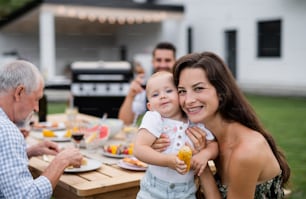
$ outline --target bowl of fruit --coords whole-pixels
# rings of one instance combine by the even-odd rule
[[[108,118],[102,121],[102,125],[105,125],[109,127],[110,133],[109,137],[111,138],[121,131],[124,125],[124,122],[122,120],[115,118]]]
[[[89,149],[93,149],[104,145],[107,140],[109,139],[110,131],[108,126],[104,125],[95,125],[93,126],[88,128],[84,130],[84,139],[85,147]]]

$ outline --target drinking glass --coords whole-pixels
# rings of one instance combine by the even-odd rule
[[[70,107],[66,109],[65,112],[67,119],[67,129],[72,131],[74,126],[76,125],[77,120],[78,108],[76,107]]]
[[[135,115],[134,114],[133,122],[132,126],[137,126],[137,123],[138,117],[146,111],[146,92],[144,91],[139,94],[137,95],[136,96],[134,100],[132,105],[132,109]]]
[[[89,124],[85,122],[79,121],[75,123],[72,130],[71,131],[71,136],[73,139],[76,146],[76,148],[80,148],[81,141],[85,138],[85,134],[87,135]]]
[[[75,121],[78,113],[78,108],[76,107],[69,107],[68,109],[67,107],[65,111],[68,121]]]
[[[72,135],[71,135],[73,139],[75,142],[76,148],[80,149],[80,143],[81,141],[84,137],[84,132],[83,132],[79,130],[80,131],[74,132],[72,132]]]

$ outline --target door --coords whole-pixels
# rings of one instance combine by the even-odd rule
[[[236,77],[236,63],[237,51],[237,47],[236,49],[237,43],[236,39],[237,31],[235,30],[227,30],[226,32],[225,30],[225,35],[226,59],[227,64],[229,67],[234,77],[235,79]]]

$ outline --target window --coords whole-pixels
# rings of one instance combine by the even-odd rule
[[[281,20],[276,20],[272,21],[268,21],[258,22],[258,57],[281,57]]]

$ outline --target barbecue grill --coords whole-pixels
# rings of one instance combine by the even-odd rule
[[[117,118],[119,109],[124,99],[128,92],[130,81],[133,76],[132,68],[130,63],[125,61],[113,62],[106,62],[100,61],[98,62],[76,62],[72,63],[71,67],[72,77],[71,87],[71,91],[73,98],[73,106],[78,107],[80,113],[83,113],[100,117],[105,113],[107,113],[109,117]]]

